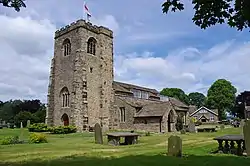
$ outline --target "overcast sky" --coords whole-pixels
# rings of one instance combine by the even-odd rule
[[[165,87],[175,87],[182,88],[186,93],[197,91],[206,94],[209,87],[216,79],[223,78],[228,79],[236,87],[238,91],[249,90],[250,80],[249,64],[250,60],[250,53],[249,32],[239,32],[224,25],[220,25],[212,27],[204,31],[195,26],[191,19],[193,14],[192,5],[189,3],[186,4],[186,10],[183,12],[166,15],[162,13],[161,5],[165,0],[128,0],[124,1],[112,0],[88,0],[87,3],[92,15],[91,21],[95,24],[108,27],[114,31],[115,80],[136,84],[153,88],[160,90]],[[1,67],[0,88],[0,100],[5,101],[11,99],[39,99],[46,102],[50,64],[53,53],[53,39],[55,30],[77,20],[85,17],[83,13],[83,0],[27,0],[27,7],[20,12],[16,12],[10,8],[0,7],[0,63]]]

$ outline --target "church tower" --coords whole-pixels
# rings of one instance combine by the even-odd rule
[[[102,126],[107,128],[109,125],[109,112],[113,98],[113,91],[112,87],[113,79],[113,32],[105,27],[93,25],[83,20],[79,20],[55,32],[54,45],[54,56],[51,63],[50,80],[48,90],[48,105],[47,110],[46,123],[51,126],[64,125],[75,125],[78,129],[78,131],[88,130],[89,127],[93,127],[95,123],[100,123]]]

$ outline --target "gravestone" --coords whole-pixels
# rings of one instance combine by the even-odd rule
[[[23,123],[21,121],[20,128],[23,128]]]
[[[103,144],[103,142],[102,129],[99,123],[96,123],[94,127],[95,137],[95,143],[99,144]]]
[[[195,133],[196,132],[195,125],[195,124],[191,119],[190,122],[188,125],[188,131],[191,133]]]
[[[30,126],[30,120],[27,120],[27,126],[26,124],[27,128]]]
[[[178,136],[173,136],[173,135],[169,137],[168,140],[168,151],[167,155],[170,156],[181,157],[182,155],[182,139]]]
[[[245,120],[243,118],[240,123],[240,129],[241,133],[239,133],[243,135],[243,128],[245,124]]]
[[[247,120],[245,123],[244,127],[243,128],[243,133],[245,141],[245,145],[247,154],[247,156],[250,156],[250,120]]]

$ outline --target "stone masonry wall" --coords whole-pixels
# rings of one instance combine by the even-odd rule
[[[70,125],[76,125],[79,131],[83,130],[84,126],[92,126],[97,122],[107,127],[109,124],[109,116],[110,105],[113,100],[113,93],[112,89],[113,77],[113,32],[110,30],[102,26],[98,27],[89,23],[87,23],[83,20],[78,20],[77,22],[73,23],[69,26],[62,28],[55,33],[54,60],[53,73],[51,67],[51,85],[49,85],[48,101],[47,122],[56,125],[63,125],[61,118],[65,112],[69,117],[69,121]],[[60,96],[60,92],[63,87],[67,87],[70,94],[70,106],[66,108],[62,108],[62,100]],[[87,53],[87,42],[90,37],[94,37],[97,42],[96,47],[96,54],[94,55]],[[71,45],[71,54],[66,56],[63,53],[63,42],[67,37],[70,41]]]

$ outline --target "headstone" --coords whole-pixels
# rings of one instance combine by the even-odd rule
[[[2,125],[5,126],[6,124],[5,120],[4,122],[3,120]]]
[[[105,124],[102,128],[102,132],[104,133],[108,131],[109,131],[109,127],[106,125]]]
[[[245,144],[247,156],[250,156],[250,120],[247,120],[245,123],[245,124],[243,128],[243,133],[245,141]]]
[[[245,119],[242,119],[240,122],[240,127],[243,127],[245,123]]]
[[[30,126],[30,120],[27,120],[27,126],[26,124],[27,128]]]
[[[225,129],[225,125],[223,124],[221,125],[220,126],[221,131],[222,130]]]
[[[245,122],[245,120],[243,118],[240,123],[240,129],[242,136],[243,134],[243,129]]]
[[[94,127],[95,137],[95,143],[99,144],[103,144],[103,142],[102,129],[99,123],[96,123]]]
[[[23,128],[23,123],[21,121],[20,128]]]
[[[188,131],[191,133],[195,133],[196,132],[195,128],[195,124],[191,119],[190,122],[188,126]]]
[[[168,139],[168,151],[167,155],[170,156],[181,157],[182,155],[182,139],[178,136],[170,136]]]

